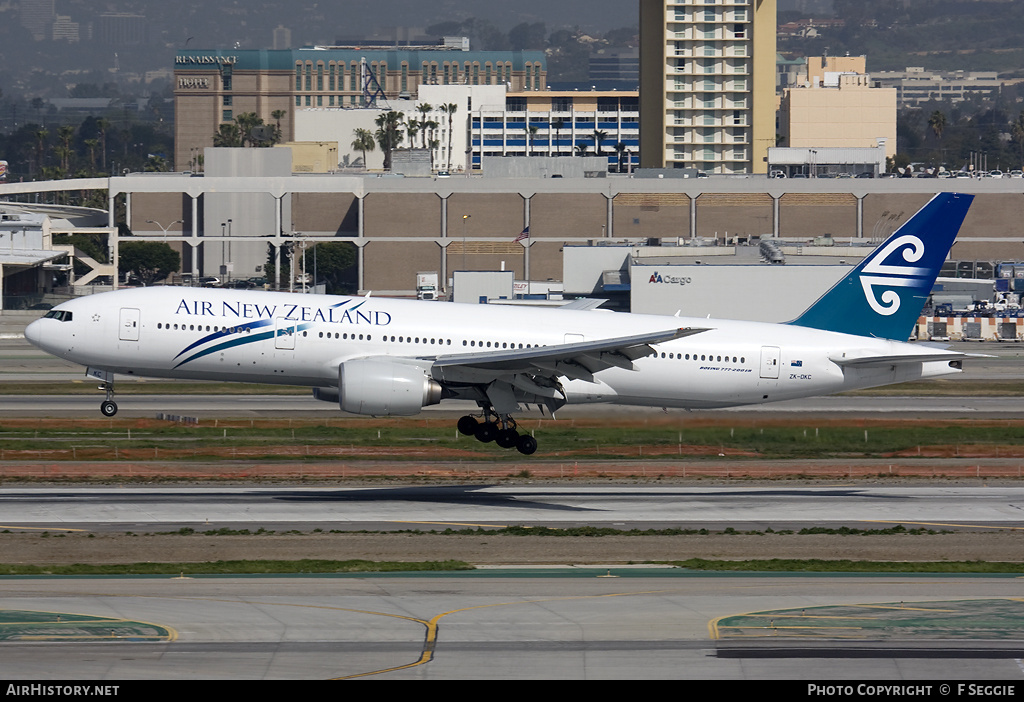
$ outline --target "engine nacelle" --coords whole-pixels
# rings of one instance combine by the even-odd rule
[[[342,363],[339,372],[339,405],[341,410],[352,413],[376,416],[411,416],[419,413],[423,407],[440,403],[442,393],[442,387],[419,367],[374,359],[359,359]]]

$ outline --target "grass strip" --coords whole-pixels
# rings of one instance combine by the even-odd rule
[[[89,575],[135,576],[140,575],[221,575],[244,574],[303,574],[411,572],[439,572],[472,570],[473,566],[461,561],[393,562],[380,562],[364,560],[352,560],[342,561],[303,559],[292,561],[258,560],[238,560],[201,563],[159,563],[103,564],[36,565],[0,564],[0,575],[52,575],[56,576]]]

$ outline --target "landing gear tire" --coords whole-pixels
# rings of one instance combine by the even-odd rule
[[[520,435],[515,445],[516,449],[523,455],[531,455],[535,453],[537,449],[537,442],[531,435]]]
[[[508,428],[499,430],[495,441],[497,445],[503,448],[512,448],[517,446],[520,437],[517,431],[512,428]]]
[[[102,414],[107,417],[113,417],[117,413],[118,409],[117,404],[113,401],[108,400],[101,403],[100,408]]]
[[[484,443],[488,443],[493,441],[497,438],[498,432],[498,428],[496,424],[492,422],[479,423],[476,429],[475,435],[478,440]]]
[[[457,425],[458,431],[462,434],[468,436],[475,436],[479,423],[475,417],[467,415],[460,418]]]

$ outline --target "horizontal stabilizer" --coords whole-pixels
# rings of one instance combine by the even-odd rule
[[[605,299],[579,298],[560,306],[556,309],[563,310],[571,310],[584,311],[593,310],[598,308],[608,300]]]
[[[969,354],[954,352],[938,352],[934,353],[889,355],[858,355],[849,353],[835,354],[828,356],[831,361],[842,367],[861,367],[915,364],[924,362],[959,361],[969,358],[983,358],[988,356],[981,354]]]

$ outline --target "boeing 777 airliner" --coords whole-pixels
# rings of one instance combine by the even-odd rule
[[[199,288],[157,287],[107,292],[62,303],[26,328],[27,340],[49,353],[87,367],[87,375],[100,379],[107,394],[100,411],[114,416],[114,374],[312,386],[315,398],[338,403],[342,411],[373,416],[406,416],[453,397],[477,402],[481,412],[458,420],[459,431],[531,455],[538,447],[532,436],[517,433],[514,417],[523,404],[536,404],[554,411],[565,405],[595,403],[681,408],[717,408],[815,396],[960,372],[964,354],[907,341],[974,196],[942,192],[934,198],[797,319],[785,324],[671,317],[594,311],[452,304],[407,300]]]

